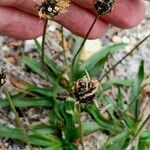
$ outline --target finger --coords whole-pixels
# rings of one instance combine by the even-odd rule
[[[39,18],[26,13],[15,9],[14,8],[4,7],[0,7],[0,33],[4,35],[12,36],[21,39],[28,39],[40,36],[42,32],[43,23],[39,21]]]
[[[111,13],[108,14],[100,18],[103,19],[105,21],[114,25],[121,28],[130,28],[135,26],[140,23],[144,16],[145,12],[144,5],[142,1],[140,0],[116,0],[115,4],[114,2],[114,7]],[[85,1],[77,0],[73,0],[73,2],[87,9],[91,9],[92,11],[96,13],[95,9],[93,5],[93,1],[91,0],[83,0]]]
[[[1,0],[0,3],[1,6],[13,7],[24,11],[29,13],[37,15],[38,11],[38,10],[35,5],[35,4],[39,4],[43,1],[45,0],[36,0],[36,2],[33,0]]]
[[[61,24],[65,27],[70,30],[74,33],[80,36],[84,37],[86,34],[94,19],[95,19],[95,14],[94,16],[91,12],[81,8],[81,7],[74,4],[71,4],[71,5],[68,9],[67,13],[62,14],[55,18],[54,20]],[[97,38],[103,35],[107,31],[108,27],[108,25],[104,22],[100,20],[98,20],[94,26],[94,27],[91,32],[88,38]],[[32,12],[33,13],[35,14],[37,11],[35,7],[31,8],[30,8],[26,6],[26,11],[32,11],[29,9],[33,9]],[[7,6],[11,4],[13,3],[7,3]],[[19,3],[16,7],[18,8]],[[6,3],[3,3],[3,5],[5,4],[6,6]],[[0,4],[2,4],[1,1]],[[7,1],[9,0],[5,0]]]
[[[71,4],[69,8],[67,13],[62,14],[57,17],[55,17],[55,21],[56,21],[61,24],[65,27],[72,31],[74,33],[83,37],[85,37],[85,36],[89,29],[95,19],[95,15],[94,15],[89,11],[88,11],[85,9],[83,9],[79,6],[72,4]],[[91,31],[89,36],[87,37],[91,39],[94,38],[98,38],[102,36],[107,32],[108,28],[108,24],[98,19]]]

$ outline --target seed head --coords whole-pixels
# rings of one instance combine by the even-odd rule
[[[93,4],[99,15],[104,15],[110,12],[111,12],[113,5],[115,1],[116,0],[93,0]]]
[[[6,81],[6,70],[3,68],[1,68],[0,77],[0,87],[4,85]]]
[[[56,98],[61,101],[65,101],[68,97],[68,93],[65,91],[60,91],[56,93]]]
[[[44,3],[43,1],[39,7],[39,14],[40,18],[51,19],[56,16],[60,13],[62,13],[66,12],[66,8],[69,6],[70,0],[45,0]]]
[[[84,77],[80,79],[75,82],[72,88],[72,90],[75,96],[80,103],[89,103],[93,101],[91,100],[93,100],[98,89],[98,81],[96,80],[90,80],[86,77]]]

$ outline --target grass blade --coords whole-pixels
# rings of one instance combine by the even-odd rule
[[[17,96],[12,96],[12,100],[15,107],[23,108],[32,107],[43,107],[41,106],[49,107],[53,106],[53,101],[52,97],[51,99],[46,97],[36,98],[30,98],[19,95],[15,95]],[[4,100],[0,100],[0,108],[10,107],[9,106],[9,105],[5,99]]]
[[[25,64],[30,68],[36,73],[45,79],[47,79],[47,77],[46,77],[41,65],[40,62],[37,61],[28,57],[24,56],[22,59],[24,63]],[[50,81],[54,84],[56,80],[57,77],[56,77],[54,73],[50,72],[52,73],[49,72],[50,76],[49,74],[48,77],[49,81]]]
[[[115,86],[119,86],[130,87],[132,85],[132,81],[130,80],[121,79],[117,79],[115,80],[111,80],[104,82],[101,84],[103,91],[107,90],[114,85]]]
[[[25,142],[24,139],[25,141],[23,131],[21,129],[15,128],[11,128],[1,125],[0,126],[0,136],[2,137],[9,138],[21,141]]]
[[[140,101],[139,96],[141,88],[141,83],[143,82],[144,76],[144,61],[141,61],[138,73],[136,78],[133,82],[131,92],[132,94],[130,100],[131,106],[130,104],[129,109],[133,115],[134,115],[136,120],[138,120],[140,112]]]
[[[101,64],[103,63],[99,63],[99,62],[105,58],[110,54],[111,54],[116,51],[120,49],[122,49],[126,47],[128,45],[124,43],[118,43],[120,44],[115,44],[102,49],[96,53],[91,56],[88,60],[83,63],[83,68],[89,71],[94,68],[97,64],[98,62],[99,66],[103,65]]]

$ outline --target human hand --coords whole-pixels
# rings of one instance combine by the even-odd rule
[[[43,23],[40,19],[38,15],[38,11],[34,4],[34,0],[0,0],[0,34],[5,35],[12,36],[21,39],[28,39],[37,37],[42,35]],[[116,0],[112,12],[106,15],[99,18],[93,28],[88,38],[98,38],[106,33],[108,29],[108,25],[111,24],[117,27],[122,28],[130,28],[138,25],[144,16],[144,3],[140,0]],[[93,5],[93,0],[72,0],[67,12],[58,16],[53,19],[71,31],[76,34],[84,37],[92,23],[95,18],[96,11]],[[39,4],[41,0],[37,0]]]

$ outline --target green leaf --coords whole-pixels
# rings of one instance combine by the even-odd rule
[[[47,147],[47,146],[50,147],[50,146],[53,147],[61,147],[61,145],[62,145],[60,140],[54,136],[53,135],[41,134],[31,131],[33,132],[30,132],[28,136],[29,138],[29,142],[34,145],[38,146]],[[0,126],[0,136],[2,137],[18,140],[24,142],[25,142],[24,139],[25,139],[24,136],[23,132],[19,129],[15,128],[11,128],[1,125]]]
[[[117,79],[113,80],[105,81],[105,82],[101,84],[103,91],[107,90],[114,85],[115,86],[124,86],[122,87],[126,86],[124,87],[130,87],[132,85],[132,81],[131,80],[121,79]]]
[[[96,106],[92,104],[91,104],[86,107],[86,111],[89,112],[89,113],[95,120],[99,125],[101,129],[106,130],[108,131],[113,132],[116,130],[118,130],[118,128],[114,126],[113,122],[104,118],[100,113],[100,112]]]
[[[116,100],[119,111],[123,113],[125,110],[125,102],[123,96],[121,92],[120,87],[118,87],[118,91]]]
[[[28,88],[27,91],[40,95],[47,97],[53,97],[54,94],[52,89],[45,88],[34,86],[35,87]]]
[[[35,44],[36,48],[38,51],[39,53],[41,50],[41,45],[38,41],[37,39],[34,39]]]
[[[75,39],[74,45],[72,51],[73,49],[73,57],[74,57],[80,47],[81,43],[83,42],[83,38],[82,38],[78,36],[74,36],[74,41]]]
[[[3,137],[12,139],[19,140],[24,142],[24,135],[22,131],[20,129],[16,128],[11,128],[1,125],[0,126],[0,136]]]
[[[78,128],[77,128],[74,126],[77,120],[77,116],[74,102],[66,101],[63,106],[64,107],[60,107],[63,109],[59,109],[60,111],[60,113],[64,120],[64,130],[66,138],[69,141],[74,141],[78,136]],[[71,133],[73,134],[70,134]]]
[[[139,140],[138,145],[138,150],[149,150],[150,144],[146,143],[143,141]]]
[[[85,135],[85,136],[95,132],[100,129],[101,129],[101,128],[98,123],[94,122],[83,122],[82,125],[83,131],[83,135]]]
[[[15,106],[16,107],[22,108],[31,107],[41,107],[46,106],[44,107],[49,107],[53,106],[53,99],[50,99],[46,97],[36,98],[32,98],[24,97],[24,95],[15,95],[17,96],[12,96],[13,103]],[[9,103],[8,105],[7,100],[3,99],[4,100],[0,100],[0,108],[2,108],[9,107]]]
[[[55,127],[56,127],[56,130],[58,130],[61,136],[63,132],[63,137],[61,138],[64,138],[64,136],[66,140],[71,142],[75,140],[78,136],[78,127],[76,127],[74,126],[77,120],[77,116],[74,102],[69,101],[63,102],[58,102],[58,100],[56,104],[55,102],[55,106],[50,112],[50,124]]]
[[[62,145],[60,140],[56,137],[52,135],[49,135],[43,134],[34,133],[29,135],[29,140],[32,145],[40,146],[45,147],[50,147],[48,146],[57,147],[55,146],[60,147],[62,146],[60,145]]]
[[[49,68],[50,69],[54,72],[52,73],[55,73],[56,76],[60,76],[60,72],[58,68],[57,69],[57,64],[45,54],[44,55],[44,61],[45,63]],[[41,46],[39,42],[35,39],[36,49],[37,50],[40,55],[41,53]]]
[[[110,140],[100,149],[103,150],[124,150],[126,148],[130,141],[130,132],[128,131],[123,131],[123,132],[119,134],[114,137],[110,138]]]
[[[62,145],[63,149],[64,150],[78,150],[78,146],[73,143],[67,142],[66,141],[61,143],[63,143],[63,147]]]
[[[115,115],[114,116],[115,112],[118,112],[117,104],[116,101],[112,100],[111,97],[104,97],[101,101],[103,105],[104,108],[106,108],[106,110],[111,118],[114,122],[114,123],[117,122],[117,119]]]
[[[141,83],[143,82],[144,76],[144,61],[141,61],[137,76],[134,80],[132,85],[131,94],[130,101],[131,105],[129,107],[130,112],[134,115],[136,120],[138,120],[140,112],[140,98],[139,98],[141,87]]]
[[[46,56],[45,56],[44,60],[46,65],[48,66],[51,71],[52,69],[52,73],[56,74],[54,75],[58,77],[61,75],[59,69],[57,67],[58,65],[51,59]]]
[[[144,141],[150,144],[150,128],[144,131],[140,134],[140,140]]]
[[[24,63],[36,73],[45,79],[47,79],[45,72],[44,72],[42,67],[40,63],[37,61],[28,57],[24,56],[22,59]],[[55,83],[56,85],[56,79],[57,81],[55,74],[49,72],[51,70],[48,70],[48,79],[50,81],[54,84]]]
[[[136,122],[134,117],[128,114],[125,114],[123,118],[123,119],[126,123],[128,127],[128,128],[133,129],[133,131],[134,133],[137,128],[137,122]]]
[[[146,130],[141,133],[140,133],[139,137],[138,150],[149,150],[150,146],[150,128]]]
[[[55,132],[53,128],[54,127],[49,126],[51,125],[42,124],[38,124],[38,125],[31,126],[30,131],[30,133],[34,134],[32,133],[45,134],[54,134]]]
[[[82,70],[80,68],[80,64],[79,66],[80,62],[80,54],[82,50],[81,50],[78,55],[77,54],[75,61],[74,59],[74,64],[72,64],[73,66],[72,65],[73,70],[72,77],[71,76],[72,82],[71,80],[72,83],[82,76]],[[83,41],[83,38],[77,36],[76,35],[74,39],[75,39],[73,50],[73,60],[75,56],[81,45]]]
[[[100,68],[101,70],[101,68],[105,63],[106,62],[109,55],[118,50],[121,49],[126,48],[124,47],[128,44],[122,43],[118,43],[120,44],[115,44],[102,49],[96,53],[94,54],[87,60],[83,63],[82,67],[90,73],[91,73],[91,69],[93,73],[93,69],[95,71],[95,75],[94,73],[93,76],[96,75],[99,70],[98,68]]]
[[[62,145],[56,145],[54,144],[50,146],[43,149],[44,150],[63,150]]]

